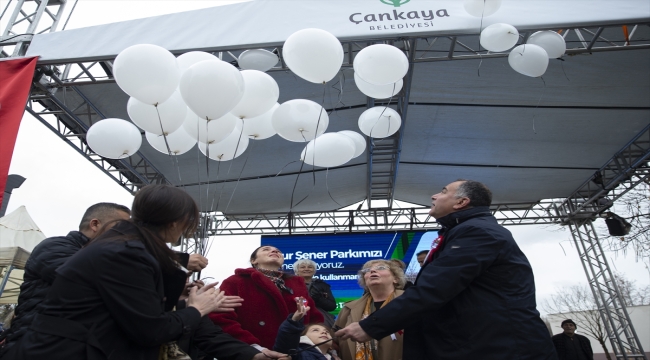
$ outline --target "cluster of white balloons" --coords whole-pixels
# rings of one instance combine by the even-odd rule
[[[329,120],[327,114],[321,106],[308,100],[291,100],[281,105],[275,112],[273,118],[273,126],[279,135],[290,141],[310,141],[301,154],[301,160],[316,166],[328,167],[341,165],[362,153],[366,146],[364,137],[359,134],[351,131],[335,133],[325,133]],[[288,67],[298,76],[313,83],[323,84],[333,79],[339,71],[343,62],[344,52],[340,41],[331,33],[318,29],[305,29],[292,34],[286,41],[283,48],[283,56]],[[376,99],[388,99],[400,92],[403,86],[403,77],[408,73],[409,61],[403,52],[394,46],[383,44],[377,44],[366,47],[357,54],[353,63],[355,84],[363,94]],[[391,135],[398,131],[401,125],[401,116],[394,110],[383,105],[366,110],[359,118],[359,128],[365,135],[375,138],[383,138]],[[295,119],[292,123],[284,119]]]
[[[566,44],[564,38],[556,32],[550,31],[540,31],[533,34],[528,38],[527,42],[512,49],[519,41],[519,33],[514,26],[503,23],[495,23],[482,30],[480,36],[480,43],[483,48],[492,52],[503,52],[511,49],[508,59],[510,66],[519,73],[532,77],[539,77],[543,75],[548,67],[549,59],[559,58],[563,56],[566,51]],[[501,6],[502,0],[465,0],[464,7],[467,13],[476,17],[487,17],[497,12]]]
[[[229,160],[245,151],[249,138],[258,139],[267,138],[275,134],[270,125],[273,112],[278,106],[279,88],[274,79],[266,73],[256,70],[240,70],[211,54],[203,52],[189,52],[177,58],[164,48],[149,44],[138,44],[125,49],[116,57],[113,69],[116,82],[121,89],[131,96],[127,104],[127,111],[132,121],[145,132],[145,136],[153,148],[166,154],[179,155],[189,151],[198,141],[200,149],[208,153],[210,158],[217,160]],[[94,124],[88,131],[87,141],[90,147],[99,155],[109,158],[120,158],[129,156],[138,151],[141,141],[140,131],[128,121],[117,119],[107,119]]]
[[[333,167],[342,165],[364,152],[367,145],[363,136],[353,131],[343,131],[335,133],[325,133],[329,123],[329,116],[322,106],[312,101],[303,99],[294,99],[280,105],[273,114],[272,125],[278,135],[287,140],[297,142],[308,142],[300,156],[300,160],[310,165],[322,167]],[[318,84],[324,84],[336,77],[343,63],[344,51],[340,41],[329,32],[319,29],[310,28],[298,31],[289,36],[283,47],[282,54],[285,61],[290,70],[300,77],[310,82]]]
[[[132,155],[139,150],[142,138],[136,125],[144,130],[146,139],[154,149],[166,154],[179,155],[189,151],[197,142],[201,152],[211,159],[219,161],[231,160],[242,154],[248,146],[250,139],[261,140],[277,134],[288,141],[311,143],[310,155],[302,158],[316,166],[339,166],[365,151],[365,139],[359,134],[351,131],[333,134],[317,144],[315,139],[326,132],[329,122],[328,114],[322,106],[310,100],[298,99],[279,104],[279,87],[273,78],[264,72],[276,65],[278,56],[262,49],[245,51],[237,58],[241,70],[211,54],[203,52],[188,52],[177,58],[164,48],[149,44],[140,44],[129,47],[118,54],[113,66],[115,79],[119,87],[131,97],[127,104],[127,111],[133,123],[120,119],[106,119],[94,124],[88,131],[87,140],[90,147],[100,156],[116,159]],[[296,74],[312,82],[324,83],[334,78],[342,65],[343,51],[341,44],[332,34],[318,29],[305,29],[290,36],[283,49],[285,61]],[[339,138],[332,150],[326,146],[332,138]],[[342,154],[341,149],[348,145],[352,150]],[[316,150],[320,161],[313,161]]]
[[[394,46],[382,44],[377,44],[366,47],[358,53],[354,60],[353,67],[355,72],[354,77],[356,85],[363,94],[376,99],[385,99],[394,97],[403,88],[403,78],[408,71],[409,67],[408,59],[403,52]],[[374,138],[385,138],[397,132],[401,125],[401,116],[391,108],[383,106],[377,106],[367,110],[359,116],[358,124],[361,131],[368,136]]]
[[[566,50],[566,44],[564,38],[559,34],[553,31],[539,31],[530,36],[526,44],[519,45],[512,49],[508,57],[508,61],[511,67],[516,71],[524,75],[532,77],[540,77],[546,72],[550,59],[562,57]],[[516,45],[519,39],[519,33],[515,27],[511,25],[502,23],[496,23],[487,27],[481,32],[480,39],[481,46],[490,51],[497,52],[501,52],[509,50]]]

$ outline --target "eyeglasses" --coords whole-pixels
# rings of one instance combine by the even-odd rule
[[[377,265],[379,266],[375,266],[367,268],[362,269],[359,271],[363,274],[367,273],[373,270],[378,271],[386,270],[390,270],[390,267],[385,265]]]

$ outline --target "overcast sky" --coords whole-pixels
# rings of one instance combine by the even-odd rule
[[[10,169],[10,174],[19,174],[27,179],[21,188],[15,190],[8,205],[8,213],[25,204],[31,216],[47,236],[63,235],[76,228],[85,209],[92,204],[103,201],[114,202],[131,206],[132,196],[33,117],[27,114],[22,120]],[[555,292],[558,287],[586,283],[586,277],[567,228],[552,226],[517,226],[509,227],[533,267],[536,280],[538,304]],[[184,1],[80,0],[66,28],[71,29],[221,5],[238,1]],[[210,265],[202,275],[221,280],[233,273],[234,268],[248,266],[247,259],[252,250],[259,244],[259,236],[216,237],[209,256]],[[623,273],[639,285],[650,285],[650,272],[644,262],[637,262],[634,256],[610,253],[607,257],[613,270]],[[73,0],[69,0],[67,12],[72,8]]]

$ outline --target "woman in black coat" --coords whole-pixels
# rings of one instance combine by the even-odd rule
[[[333,295],[329,284],[324,281],[314,277],[318,265],[313,261],[309,259],[302,259],[295,262],[293,266],[294,273],[304,279],[309,292],[310,297],[314,300],[317,310],[324,316],[324,323],[331,328],[334,323],[334,316],[329,312],[335,310],[337,305],[336,301]]]
[[[174,285],[179,295],[185,283],[185,273],[175,260],[176,256],[165,243],[175,243],[183,235],[190,236],[198,224],[198,209],[192,198],[182,190],[166,185],[150,185],[141,189],[134,198],[131,220],[120,222],[73,256],[57,270],[57,277],[33,322],[30,330],[24,337],[9,348],[4,358],[11,359],[51,360],[62,359],[157,359],[162,345],[176,340],[197,330],[202,325],[202,316],[219,309],[224,302],[224,294],[209,286],[203,291],[191,290],[187,302],[187,308],[172,312],[165,312],[166,299],[163,278],[176,278],[181,280]],[[233,351],[223,359],[250,359],[257,356],[257,351],[251,348],[249,353]]]

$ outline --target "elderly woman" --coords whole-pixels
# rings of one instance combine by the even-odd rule
[[[406,281],[404,273],[401,268],[391,261],[383,260],[372,260],[365,263],[359,274],[359,283],[366,291],[362,298],[346,303],[343,307],[334,326],[343,328],[352,323],[360,321],[387,304],[392,300],[403,293],[402,289]],[[358,343],[350,339],[339,341],[340,351],[339,355],[344,360],[353,360],[357,359],[370,360],[400,360],[402,356],[402,333],[398,332],[379,340],[372,340],[368,342]]]
[[[225,332],[240,340],[259,348],[272,349],[280,326],[290,314],[297,310],[295,298],[301,297],[305,298],[309,307],[315,309],[315,305],[309,294],[302,278],[283,273],[281,269],[284,261],[283,252],[272,246],[261,246],[254,251],[249,259],[252,267],[244,269],[236,269],[235,274],[224,280],[220,288],[227,295],[235,295],[244,299],[242,306],[237,308],[234,312],[224,313],[211,313],[210,317],[214,323],[221,326]],[[323,316],[316,310],[311,310],[304,317],[305,323],[323,322]]]
[[[334,316],[328,312],[336,309],[336,302],[331,290],[330,285],[325,282],[324,281],[314,277],[317,267],[315,262],[309,259],[301,259],[294,263],[293,268],[296,275],[303,278],[307,287],[309,294],[314,301],[318,310],[324,317],[326,326],[331,328],[334,323]]]

